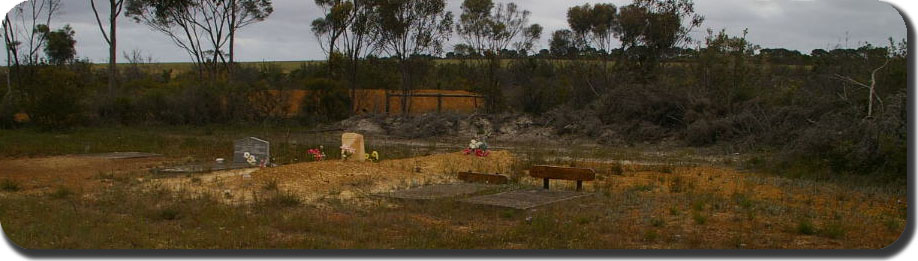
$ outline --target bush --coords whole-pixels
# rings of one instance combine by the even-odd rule
[[[42,66],[38,68],[34,68],[36,77],[31,78],[28,85],[24,87],[25,97],[25,110],[30,116],[33,122],[46,129],[61,129],[68,128],[82,124],[85,114],[84,97],[87,85],[78,73],[65,67]]]
[[[75,194],[70,189],[66,187],[60,186],[55,191],[50,194],[51,197],[55,199],[64,199],[69,197],[73,194]]]
[[[351,106],[352,102],[347,88],[339,82],[333,80],[320,78],[316,79],[306,80],[303,84],[310,93],[303,101],[301,108],[301,116],[305,122],[310,123],[337,121],[345,119],[351,115]]]
[[[271,179],[273,180],[269,180],[263,187],[264,190],[269,191],[277,191],[279,187],[279,184],[277,180],[275,179]]]
[[[274,208],[286,208],[300,206],[302,203],[301,199],[295,195],[291,193],[283,192],[277,192],[263,202],[263,206]]]
[[[21,189],[18,183],[12,180],[8,179],[3,179],[0,183],[0,187],[3,191],[14,192],[18,191]]]
[[[707,217],[703,214],[699,212],[694,212],[693,215],[693,219],[695,223],[699,225],[703,225],[706,223],[707,219]]]
[[[166,220],[176,220],[180,218],[181,218],[180,211],[174,208],[166,208],[159,211],[157,216],[159,219]]]
[[[796,229],[797,232],[804,235],[812,235],[816,233],[816,228],[809,220],[803,219],[798,222]]]

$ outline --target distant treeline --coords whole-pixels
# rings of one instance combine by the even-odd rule
[[[691,146],[723,146],[730,151],[761,151],[776,158],[757,161],[761,166],[809,176],[821,176],[839,173],[874,174],[885,179],[904,180],[907,163],[907,57],[905,40],[880,47],[868,44],[852,49],[814,50],[808,54],[782,49],[764,49],[746,40],[746,34],[732,35],[710,29],[704,39],[690,40],[687,34],[704,20],[687,0],[637,0],[623,7],[606,4],[575,6],[568,10],[569,28],[552,33],[549,48],[531,54],[532,42],[541,35],[541,27],[527,24],[528,12],[513,5],[496,5],[487,0],[464,0],[462,13],[455,21],[441,0],[378,0],[374,1],[320,1],[327,14],[312,23],[313,32],[323,41],[329,59],[320,63],[310,62],[290,71],[270,62],[246,67],[233,62],[214,64],[195,62],[196,69],[183,72],[143,70],[142,59],[131,58],[132,65],[104,72],[87,63],[72,58],[72,30],[42,31],[55,43],[44,48],[49,62],[21,62],[1,70],[3,99],[0,105],[0,128],[35,127],[46,129],[64,129],[74,127],[162,124],[183,125],[272,123],[312,125],[351,117],[355,89],[387,89],[409,95],[416,89],[442,89],[470,91],[484,95],[487,104],[481,114],[531,114],[554,128],[559,136],[589,137],[605,144],[670,143]],[[268,90],[306,89],[312,97],[304,99],[299,116],[291,119],[276,113],[286,98]],[[455,30],[464,41],[443,59],[439,58],[446,38]],[[416,21],[390,15],[399,10],[415,14]]]

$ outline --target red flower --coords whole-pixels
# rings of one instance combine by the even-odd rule
[[[306,151],[313,156],[315,161],[319,161],[323,159],[323,157],[322,152],[318,149],[310,149]]]

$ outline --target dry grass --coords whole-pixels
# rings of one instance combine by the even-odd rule
[[[454,182],[455,172],[464,171],[511,174],[521,187],[540,185],[540,181],[525,176],[526,163],[509,151],[494,151],[489,157],[480,158],[451,153],[369,163],[330,161],[299,163],[274,168],[243,170],[196,175],[152,177],[143,171],[157,160],[99,161],[61,157],[0,160],[0,178],[16,185],[18,190],[0,190],[0,219],[10,240],[26,248],[458,248],[463,249],[486,248],[622,248],[631,249],[758,248],[883,248],[897,239],[905,225],[907,204],[906,195],[878,188],[790,179],[737,171],[732,168],[703,165],[640,164],[620,159],[608,162],[580,161],[566,164],[597,169],[598,180],[585,183],[585,191],[596,195],[524,211],[467,204],[451,199],[424,201],[392,200],[370,194],[424,184]],[[571,189],[574,182],[560,182],[552,189]]]

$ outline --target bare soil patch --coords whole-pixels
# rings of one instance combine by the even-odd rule
[[[155,157],[116,159],[101,157],[90,157],[70,155],[63,156],[36,158],[0,159],[0,179],[8,179],[19,184],[23,190],[43,190],[61,186],[73,189],[91,189],[101,185],[110,184],[115,177],[130,172],[144,172],[151,168],[161,165],[166,159]]]

